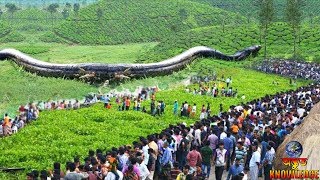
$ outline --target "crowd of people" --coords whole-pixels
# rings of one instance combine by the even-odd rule
[[[235,89],[231,87],[232,82],[232,78],[230,77],[225,78],[223,75],[217,82],[217,78],[215,75],[211,77],[210,76],[200,77],[192,77],[192,80],[191,80],[194,84],[198,84],[199,86],[198,88],[194,88],[188,87],[185,88],[185,92],[194,94],[195,95],[208,95],[214,97],[219,97],[217,96],[226,97],[236,97],[238,94],[238,89]]]
[[[257,70],[262,71],[268,73],[274,73],[279,74],[284,76],[288,76],[294,79],[301,78],[315,81],[320,82],[320,65],[316,63],[299,62],[299,61],[288,60],[270,59],[271,60],[266,60],[259,64],[255,67]]]
[[[230,106],[229,110],[224,112],[221,104],[219,115],[211,115],[210,104],[202,105],[200,120],[189,126],[184,123],[170,126],[159,133],[152,134],[146,137],[141,137],[131,145],[124,145],[117,148],[113,147],[107,151],[97,150],[90,150],[86,158],[75,157],[73,161],[67,162],[64,171],[58,162],[54,163],[53,170],[33,171],[27,174],[28,179],[85,179],[94,180],[98,179],[115,180],[130,179],[135,180],[170,179],[184,180],[193,179],[214,179],[221,180],[225,174],[227,180],[249,179],[256,180],[260,177],[269,180],[269,171],[273,166],[277,149],[284,139],[290,133],[302,123],[314,105],[320,101],[320,84],[312,84],[311,85],[273,95],[268,95],[262,98],[243,104],[235,106]],[[140,110],[139,101],[151,98],[150,108],[154,107],[154,115],[164,113],[164,101],[156,101],[156,90],[149,91],[141,90],[137,96],[127,95],[107,95],[103,96],[97,95],[87,96],[83,104],[88,104],[102,101],[107,109],[112,105],[110,98],[115,98],[119,111],[131,110]],[[29,106],[21,108],[21,114],[31,121],[37,118],[42,108],[29,103]],[[196,112],[196,104],[191,105],[184,101],[180,109],[181,116],[195,117]],[[173,109],[173,113],[178,115],[179,105],[176,100]],[[4,122],[11,122],[9,117],[5,115]],[[76,108],[73,106],[63,105],[63,108]],[[313,74],[305,74],[314,78]],[[63,109],[58,105],[56,109]],[[46,102],[43,107],[46,109]],[[152,106],[152,102],[157,105]]]
[[[42,173],[34,172],[28,173],[28,178],[33,179],[40,174],[44,177],[50,177],[53,179],[103,179],[107,180],[128,179],[176,179],[180,180],[191,179],[214,179],[221,180],[223,174],[227,174],[227,179],[244,179],[250,177],[251,180],[257,180],[260,175],[269,180],[269,171],[272,167],[277,149],[286,136],[302,123],[304,119],[313,106],[320,101],[320,85],[310,85],[298,89],[254,100],[246,104],[242,104],[237,106],[231,106],[227,112],[220,112],[219,115],[209,115],[189,127],[184,123],[175,125],[171,125],[160,133],[142,137],[131,145],[125,145],[118,148],[113,147],[109,151],[104,152],[99,149],[95,151],[89,151],[87,157],[81,160],[77,157],[71,162],[67,162],[65,171],[62,170],[59,163],[55,163],[52,171],[42,171]],[[211,168],[214,168],[215,177],[212,177]],[[205,111],[207,114],[208,107]]]
[[[111,98],[116,98],[115,102],[119,105],[118,110],[128,110],[131,105],[130,101],[133,101],[133,110],[147,112],[145,107],[140,108],[142,100],[149,100],[149,94],[151,99],[156,99],[155,98],[155,95],[158,90],[157,86],[154,87],[141,87],[136,90],[136,92],[124,91],[126,92],[117,92],[113,91],[108,93],[104,95],[100,94],[89,94],[83,98],[83,100],[74,99],[72,100],[56,100],[42,101],[29,103],[25,105],[20,105],[17,110],[17,115],[11,118],[7,112],[1,120],[0,118],[0,124],[3,126],[0,126],[0,137],[6,137],[18,132],[22,128],[39,117],[39,112],[47,110],[74,110],[78,109],[82,107],[86,107],[99,102],[104,102],[106,108],[111,109]],[[152,114],[155,115],[164,113],[164,108],[165,106],[163,101],[157,101],[153,100],[151,103]],[[122,103],[120,99],[123,99]],[[152,109],[152,105],[155,107]]]

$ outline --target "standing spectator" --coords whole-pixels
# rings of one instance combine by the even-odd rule
[[[241,174],[244,170],[244,166],[241,163],[241,159],[237,158],[236,158],[235,162],[230,168],[228,172],[227,180],[230,180],[230,178],[234,179],[236,177],[240,175],[240,172]]]
[[[203,175],[207,178],[209,178],[211,169],[211,161],[213,157],[213,150],[209,147],[210,143],[211,142],[207,141],[205,142],[205,146],[201,148],[202,164],[202,171]]]
[[[163,143],[163,147],[164,149],[163,154],[160,160],[161,170],[162,171],[161,174],[163,179],[170,179],[170,175],[172,159],[172,152],[167,141]]]
[[[195,146],[193,146],[192,149],[193,150],[189,152],[187,156],[187,161],[190,166],[192,169],[193,170],[195,171],[198,164],[201,164],[202,160],[202,158],[201,154],[197,151],[197,147]]]
[[[244,166],[245,163],[247,158],[247,153],[246,148],[243,147],[243,142],[239,141],[241,142],[237,142],[237,146],[235,150],[235,159],[237,159],[241,162],[239,163]]]
[[[214,156],[215,168],[215,172],[216,180],[221,180],[222,178],[223,172],[227,167],[226,168],[227,156],[227,151],[228,150],[224,149],[224,143],[222,142],[219,143],[219,147],[220,148],[216,149],[216,152]]]
[[[275,155],[273,151],[272,152],[272,147],[269,145],[267,145],[267,151],[265,156],[262,162],[262,163],[264,167],[264,179],[266,180],[270,180],[270,170],[272,169],[273,161],[275,157]]]
[[[249,163],[250,173],[250,179],[253,180],[258,180],[258,176],[260,163],[260,159],[261,157],[260,152],[257,151],[257,146],[255,143],[253,146],[252,144],[252,149],[253,153]]]
[[[191,118],[194,118],[196,113],[196,108],[197,110],[196,104],[194,104],[191,111]]]
[[[177,115],[178,111],[179,105],[177,101],[177,99],[174,103],[174,109],[173,107],[174,115]]]

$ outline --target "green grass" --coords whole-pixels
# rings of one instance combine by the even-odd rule
[[[214,7],[221,8],[225,10],[241,14],[241,15],[255,19],[257,19],[257,15],[256,14],[258,10],[258,6],[255,6],[254,0],[240,0],[242,1],[236,0],[192,0],[190,1],[198,2],[211,5]],[[317,0],[306,0],[305,5],[302,9],[303,13],[303,20],[306,21],[310,21],[310,17],[316,16],[320,14],[319,8],[320,2]],[[275,15],[274,20],[277,21],[284,21],[285,17],[285,14],[286,0],[274,0],[274,7]]]
[[[43,169],[51,168],[53,162],[58,161],[64,163],[77,155],[84,157],[89,149],[101,148],[105,150],[121,145],[130,143],[135,140],[140,136],[145,136],[152,133],[158,132],[172,123],[185,121],[189,124],[195,120],[181,119],[172,115],[173,101],[178,100],[180,104],[183,100],[192,103],[196,103],[199,111],[202,104],[211,103],[212,110],[216,115],[220,102],[224,105],[225,110],[231,105],[240,104],[243,100],[240,98],[214,98],[207,96],[199,96],[184,92],[184,87],[181,86],[175,89],[161,91],[155,95],[158,100],[163,100],[167,103],[166,114],[161,118],[154,118],[150,116],[132,111],[128,112],[118,112],[114,110],[108,111],[102,108],[102,104],[76,111],[61,111],[45,112],[41,114],[40,119],[17,134],[9,138],[5,138],[1,143],[2,155],[0,158],[0,165],[5,166],[24,167],[28,169]],[[252,100],[270,94],[290,89],[294,89],[308,83],[307,81],[298,81],[297,86],[289,86],[289,79],[273,75],[269,75],[251,70],[240,68],[244,63],[223,62],[209,59],[205,59],[193,64],[190,68],[171,76],[163,77],[164,81],[169,78],[173,81],[180,76],[187,75],[198,72],[205,67],[217,73],[218,77],[224,76],[231,76],[233,80],[232,87],[237,88],[240,95],[244,94],[246,97],[245,101]],[[135,80],[135,81],[122,84],[125,88],[135,86],[135,82],[143,82],[146,80]],[[275,79],[280,85],[271,84]],[[142,103],[149,109],[149,102]],[[0,177],[2,176],[7,178],[8,176],[0,173]]]
[[[193,29],[185,33],[181,33],[177,35],[168,36],[168,37],[152,49],[139,57],[139,62],[160,61],[178,54],[192,47],[202,45],[214,48],[224,53],[231,54],[235,53],[237,51],[249,46],[259,44],[263,45],[263,38],[260,43],[260,28],[256,25],[250,24],[236,28],[227,25],[224,29],[220,26],[217,26]],[[269,33],[267,37],[267,53],[268,57],[289,58],[293,57],[293,38],[290,27],[285,23],[274,23],[269,29]],[[303,26],[300,31],[300,42],[298,39],[298,51],[299,57],[309,61],[318,61],[320,58],[320,45],[318,40],[320,36],[317,30],[318,26],[311,27],[309,26]],[[263,57],[264,48],[261,49],[260,57]]]
[[[12,63],[5,61],[0,61],[1,72],[0,79],[0,85],[1,89],[0,94],[0,114],[1,114],[7,111],[11,112],[13,114],[18,106],[21,104],[25,104],[31,101],[40,100],[56,99],[65,98],[76,98],[83,97],[89,92],[96,91],[96,88],[80,82],[69,80],[65,80],[61,79],[40,77],[34,74],[24,72],[23,70]]]
[[[154,47],[158,43],[150,43],[128,44],[119,45],[101,46],[90,46],[72,45],[52,43],[30,43],[27,42],[23,43],[12,43],[0,44],[0,49],[7,48],[15,48],[30,55],[35,58],[39,59],[43,61],[55,63],[88,63],[92,62],[103,63],[132,63],[136,61],[141,53],[143,53]]]
[[[102,1],[84,8],[80,11],[79,16],[73,16],[67,19],[67,21],[58,26],[54,29],[54,33],[72,42],[83,44],[121,44],[131,42],[147,42],[158,41],[171,34],[175,34],[176,32],[185,31],[193,28],[211,25],[216,25],[224,23],[229,24],[236,22],[241,23],[245,22],[244,18],[235,14],[216,8],[211,7],[208,5],[182,0],[169,0],[165,1],[161,0],[141,0],[137,1],[129,0],[112,0],[110,1]],[[98,18],[98,10],[104,15]]]

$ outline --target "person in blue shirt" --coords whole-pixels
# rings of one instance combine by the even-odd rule
[[[171,163],[172,159],[172,152],[170,148],[169,149],[169,144],[168,142],[164,142],[163,147],[163,154],[160,160],[160,164],[163,166],[168,165],[166,164]]]
[[[233,145],[234,143],[232,139],[230,138],[231,134],[229,131],[227,134],[227,137],[223,139],[224,147],[227,151],[227,170],[230,166],[231,161],[231,156],[233,152],[233,147],[234,147]]]
[[[240,158],[236,158],[234,165],[232,165],[229,169],[228,173],[227,180],[231,180],[230,179],[240,175],[240,173],[242,173],[244,169],[243,165],[240,164]]]
[[[165,143],[164,141],[163,148],[163,154],[160,159],[161,171],[161,179],[169,179],[170,177],[171,168],[172,158],[172,151],[169,147],[169,143],[166,141]]]

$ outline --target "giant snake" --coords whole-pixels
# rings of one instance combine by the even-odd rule
[[[199,46],[191,48],[178,55],[160,62],[141,64],[112,64],[92,63],[70,64],[60,64],[44,62],[31,57],[15,49],[4,49],[0,51],[0,60],[11,59],[17,64],[26,70],[41,76],[53,77],[80,78],[81,72],[84,74],[92,74],[102,80],[114,79],[118,74],[133,77],[141,77],[163,75],[169,74],[175,71],[181,70],[189,64],[195,59],[201,57],[210,58],[214,58],[229,61],[239,61],[245,59],[251,55],[255,56],[262,47],[259,45],[255,45],[239,51],[232,55],[226,55],[219,51],[205,46]]]

